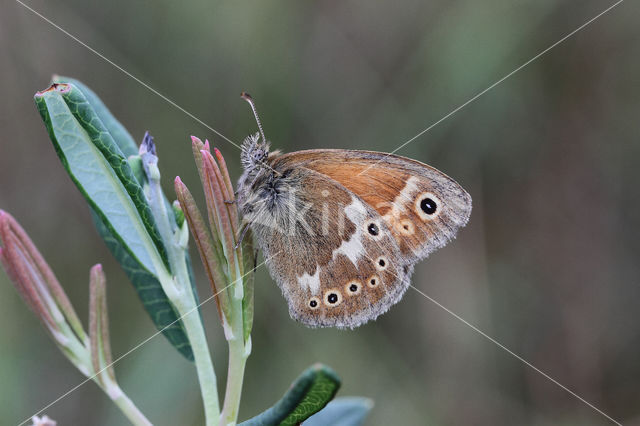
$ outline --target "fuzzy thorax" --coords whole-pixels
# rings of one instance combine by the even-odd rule
[[[307,210],[302,199],[295,189],[299,184],[299,170],[274,168],[274,160],[280,155],[279,151],[269,152],[269,143],[261,139],[257,133],[246,138],[242,146],[241,162],[245,171],[239,179],[237,195],[238,206],[245,222],[251,224],[255,235],[260,239],[261,232],[273,232],[291,228],[290,224],[294,221],[298,212],[303,212]]]
[[[266,140],[261,140],[259,132],[246,137],[241,147],[241,163],[244,171],[238,182],[238,203],[240,210],[243,215],[245,220],[252,221],[250,217],[257,210],[263,210],[259,208],[265,201],[265,195],[260,190],[263,185],[265,180],[273,180],[275,176],[267,163],[269,152],[269,144]]]

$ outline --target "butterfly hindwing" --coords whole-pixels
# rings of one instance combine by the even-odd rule
[[[270,210],[269,220],[252,222],[252,228],[264,253],[270,272],[279,284],[288,303],[291,316],[310,326],[356,327],[378,316],[399,300],[409,284],[412,265],[404,260],[396,240],[381,215],[360,197],[332,178],[304,167],[277,165],[277,158],[272,166],[280,175],[277,205]],[[281,211],[291,215],[288,219]],[[267,217],[264,213],[255,217]]]

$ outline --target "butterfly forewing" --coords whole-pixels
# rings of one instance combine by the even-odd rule
[[[299,167],[313,170],[334,180],[356,195],[380,215],[393,235],[403,257],[409,264],[427,256],[431,252],[443,246],[454,237],[458,229],[467,223],[471,209],[471,198],[467,192],[451,178],[434,168],[414,160],[394,155],[367,151],[331,150],[300,151],[282,155],[275,162],[278,166]]]

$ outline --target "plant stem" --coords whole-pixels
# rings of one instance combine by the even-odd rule
[[[235,269],[232,273],[230,279],[233,284],[231,291],[232,316],[231,321],[232,336],[226,336],[228,341],[229,351],[229,355],[227,383],[221,421],[221,425],[235,425],[238,417],[246,361],[249,354],[245,349],[244,332],[243,303],[243,293],[237,290],[239,285],[242,290],[243,282],[243,276],[239,259],[236,257]]]
[[[183,257],[182,264],[177,265],[177,274],[175,280],[169,278],[170,283],[162,284],[168,297],[177,309],[192,348],[205,412],[205,425],[214,426],[217,422],[220,415],[219,398],[217,388],[217,381],[205,333],[194,294],[191,287]],[[176,247],[171,246],[170,251]]]
[[[217,381],[209,349],[203,324],[200,317],[195,295],[190,284],[188,273],[184,261],[184,257],[182,257],[182,261],[179,265],[177,279],[181,280],[182,294],[176,298],[177,301],[176,306],[178,310],[191,345],[192,349],[204,406],[206,426],[214,426],[217,422],[220,416],[219,398],[217,387]]]
[[[190,309],[178,306],[182,321],[191,344],[205,410],[206,426],[215,426],[220,415],[219,401],[216,377],[203,327],[196,305],[192,303]]]
[[[122,391],[117,387],[117,392],[112,398],[113,402],[117,405],[126,417],[130,420],[133,425],[140,426],[152,426],[152,424],[144,415]]]
[[[222,415],[223,424],[227,425],[236,423],[238,415],[243,383],[244,373],[247,357],[242,335],[240,335],[229,341],[229,360],[227,382],[225,397]]]
[[[185,330],[191,344],[205,411],[206,426],[212,426],[216,424],[220,415],[219,399],[217,387],[217,381],[208,345],[204,328],[196,301],[196,297],[192,289],[185,261],[184,254],[176,263],[176,279],[181,281],[181,294],[177,298],[176,306],[182,319]],[[175,249],[173,245],[170,252]]]

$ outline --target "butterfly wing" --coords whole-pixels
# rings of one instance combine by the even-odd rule
[[[275,189],[279,196],[269,211],[264,210],[251,225],[271,273],[281,288],[288,303],[291,316],[307,325],[315,327],[356,327],[380,315],[401,298],[409,283],[412,266],[404,261],[396,241],[385,222],[376,211],[359,197],[336,181],[312,170],[295,167],[276,167],[283,177]],[[283,211],[292,214],[287,220],[282,213],[272,213]]]
[[[387,227],[393,235],[403,257],[411,263],[423,258],[433,251],[443,246],[456,235],[458,229],[467,223],[471,210],[471,197],[457,182],[435,168],[414,160],[394,155],[368,151],[330,149],[300,151],[282,155],[276,161],[277,167],[303,167],[325,175],[338,182],[373,208],[384,220]]]

